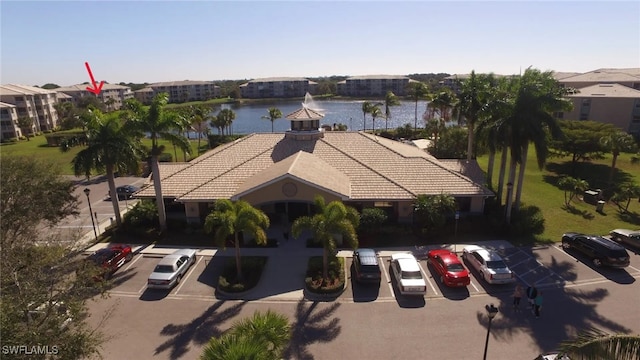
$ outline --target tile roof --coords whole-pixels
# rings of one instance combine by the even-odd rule
[[[162,82],[154,83],[147,86],[150,88],[156,87],[177,86],[201,85],[211,85],[215,83],[212,81],[199,81],[185,80],[183,81]]]
[[[369,80],[389,79],[410,79],[406,76],[402,75],[363,75],[361,76],[353,76],[346,79],[347,80],[364,80],[371,79]]]
[[[0,95],[24,95],[47,94],[54,94],[57,92],[54,90],[49,90],[31,86],[14,84],[7,84],[5,85],[0,85]]]
[[[248,83],[271,82],[277,82],[298,81],[309,81],[308,79],[300,77],[269,77],[267,78],[258,78],[250,80]]]
[[[604,68],[561,79],[560,82],[614,82],[640,82],[640,68],[612,69]]]
[[[87,84],[78,84],[54,89],[57,92],[64,92],[89,91],[85,89],[91,85]],[[103,90],[125,90],[130,89],[130,87],[116,84],[112,84],[104,83],[102,89]]]
[[[222,198],[231,198],[235,195],[260,186],[260,181],[251,178],[258,177],[265,182],[272,181],[279,176],[291,176],[344,195],[348,194],[350,200],[410,200],[421,194],[432,194],[449,193],[460,196],[492,196],[491,192],[482,185],[483,181],[474,180],[466,174],[458,172],[452,165],[442,163],[430,155],[414,146],[359,132],[333,132],[326,132],[324,138],[306,141],[296,140],[277,133],[252,134],[209,151],[170,174],[176,168],[169,168],[169,164],[161,164],[163,196],[175,198],[179,201],[211,201]],[[154,197],[154,188],[150,186],[136,194],[142,197]],[[345,186],[348,182],[350,188],[348,193]],[[326,175],[327,179],[320,179],[321,175]]]
[[[324,114],[312,109],[303,106],[303,107],[285,116],[286,119],[291,120],[297,121],[312,120],[319,120],[323,118]]]
[[[5,108],[16,108],[16,106],[12,104],[1,102],[0,103],[0,107]]]
[[[632,88],[623,85],[617,84],[598,84],[578,89],[578,93],[574,94],[567,95],[567,97],[581,98],[588,97],[599,97],[622,98],[640,98],[640,90],[636,90]]]
[[[147,87],[134,91],[134,93],[152,92],[154,92],[154,90],[150,87]]]

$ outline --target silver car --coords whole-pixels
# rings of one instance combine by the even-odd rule
[[[515,275],[507,266],[499,255],[482,247],[474,245],[470,245],[463,249],[463,259],[471,266],[477,270],[483,280],[491,284],[501,284],[512,283],[516,281]]]
[[[611,239],[618,242],[623,243],[640,249],[640,229],[636,230],[624,229],[615,229],[610,232]]]
[[[396,253],[391,255],[391,268],[392,274],[395,279],[401,294],[406,295],[426,295],[426,283],[424,279],[418,262],[412,254],[404,253]]]
[[[195,263],[196,255],[196,250],[190,249],[182,249],[176,251],[171,254],[167,255],[162,259],[160,261],[151,274],[148,279],[147,288],[158,289],[169,289],[178,284],[189,268]]]

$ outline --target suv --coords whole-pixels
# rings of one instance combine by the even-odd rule
[[[356,249],[353,254],[353,264],[356,281],[361,282],[380,282],[381,278],[381,272],[378,261],[378,257],[373,249],[367,249],[363,248],[361,249]]]
[[[604,265],[620,268],[626,267],[630,265],[630,258],[625,248],[618,244],[612,241],[599,236],[569,232],[562,235],[562,246],[564,250],[573,249],[587,256],[591,259],[593,264],[597,267]]]

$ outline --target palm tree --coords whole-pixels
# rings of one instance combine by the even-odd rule
[[[277,360],[282,358],[282,354],[291,337],[291,331],[288,319],[283,315],[268,310],[265,314],[256,311],[252,317],[235,323],[228,332],[218,338],[213,337],[205,347],[203,353],[200,358],[204,360],[255,359]]]
[[[635,152],[637,148],[635,141],[632,135],[625,133],[621,131],[616,131],[600,139],[601,144],[613,154],[611,169],[609,175],[608,184],[613,184],[613,180],[616,168],[617,159],[621,152]]]
[[[474,128],[487,104],[489,100],[490,92],[492,88],[493,78],[493,74],[485,75],[476,75],[473,70],[469,78],[461,82],[460,90],[457,94],[457,102],[456,111],[459,117],[464,117],[466,121],[468,133],[467,160],[471,160],[475,157],[473,152],[474,146]]]
[[[165,139],[176,145],[185,153],[189,153],[190,149],[190,144],[187,138],[180,133],[174,132],[181,126],[179,117],[175,113],[169,112],[165,112],[164,108],[168,101],[168,93],[159,93],[154,97],[150,106],[148,109],[131,101],[128,107],[130,110],[129,119],[141,134],[149,134],[152,142],[151,151],[151,163],[153,180],[159,219],[160,228],[161,232],[166,230],[166,215],[164,202],[161,185],[161,179],[159,169],[158,157],[164,150],[164,146],[159,145],[159,139]]]
[[[312,216],[304,216],[297,219],[293,223],[291,232],[295,238],[299,237],[304,230],[311,231],[314,240],[323,243],[323,280],[328,281],[328,257],[330,253],[334,254],[336,248],[335,235],[341,235],[354,250],[358,243],[356,229],[359,225],[360,218],[356,209],[346,206],[341,201],[333,201],[326,205],[324,198],[317,194],[314,201],[316,208],[316,214]]]
[[[227,129],[227,134],[230,134],[231,125],[232,125],[234,118],[235,120],[236,115],[234,111],[230,109],[222,109],[217,116],[217,119],[218,123],[222,125],[223,133],[224,135],[224,129]]]
[[[88,125],[87,147],[78,152],[72,161],[75,176],[85,175],[89,179],[92,169],[101,172],[106,171],[109,190],[117,225],[121,226],[121,219],[115,182],[115,172],[138,172],[138,160],[143,154],[139,140],[135,137],[136,133],[125,123],[124,125],[117,115],[104,115],[98,110],[92,111],[93,119]],[[61,146],[62,151],[68,151],[69,147]]]
[[[375,136],[376,132],[375,123],[376,118],[380,117],[384,117],[384,116],[378,105],[379,104],[375,104],[371,106],[370,112],[373,122],[373,133]]]
[[[282,117],[282,113],[278,108],[272,107],[268,109],[268,116],[263,116],[260,118],[270,120],[271,123],[272,133],[274,132],[274,121]]]
[[[554,140],[562,137],[562,132],[553,113],[566,110],[571,108],[571,103],[563,97],[566,91],[558,85],[551,71],[541,72],[536,69],[528,68],[521,77],[514,79],[515,83],[512,106],[509,112],[509,116],[506,120],[509,127],[509,142],[511,162],[509,177],[509,183],[514,184],[516,167],[519,163],[520,170],[514,207],[519,208],[529,145],[531,141],[534,145],[539,168],[544,167],[548,154],[548,132]],[[510,220],[512,203],[510,196],[507,196],[507,224]]]
[[[587,330],[580,332],[575,339],[567,341],[561,343],[559,349],[561,354],[565,354],[572,359],[594,360],[605,359],[628,360],[637,360],[640,356],[640,336],[636,335],[620,334],[610,334],[598,329],[592,328]]]
[[[428,89],[427,85],[421,82],[416,81],[414,82],[410,82],[408,86],[409,86],[408,93],[411,98],[415,101],[415,112],[414,133],[417,129],[418,111],[418,101],[424,98],[428,93]]]
[[[388,129],[388,120],[391,119],[391,114],[390,107],[394,106],[398,106],[401,105],[400,101],[392,91],[387,91],[385,98],[384,104],[385,106],[385,131],[389,130]]]
[[[362,103],[363,121],[363,131],[366,131],[366,114],[367,114],[371,112],[372,105],[369,101],[365,101]]]
[[[240,283],[243,279],[241,265],[239,232],[242,232],[245,236],[252,235],[258,244],[263,245],[267,244],[267,238],[265,230],[270,226],[269,218],[260,210],[255,208],[245,201],[240,200],[235,202],[227,199],[220,199],[215,202],[214,208],[210,214],[206,217],[204,226],[206,233],[214,233],[214,241],[218,246],[225,247],[226,240],[232,235],[234,235],[235,254],[236,260],[237,279]]]
[[[201,139],[203,134],[206,133],[207,127],[207,123],[211,118],[210,114],[212,110],[209,106],[202,105],[198,106],[190,106],[190,112],[192,116],[190,120],[190,124],[194,130],[198,133],[198,156],[201,151]]]
[[[452,112],[456,104],[455,96],[451,90],[445,89],[432,95],[430,105],[437,117],[435,120],[434,133],[434,147],[437,148],[437,143],[440,130],[450,120]]]

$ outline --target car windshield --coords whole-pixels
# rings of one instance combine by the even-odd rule
[[[627,258],[628,256],[627,252],[624,250],[614,250],[610,252],[610,257],[619,258]]]
[[[460,264],[451,264],[447,266],[447,270],[450,272],[460,272],[464,271],[464,267]]]
[[[362,265],[362,267],[361,267],[363,272],[372,272],[370,273],[376,272],[380,272],[380,270],[378,266],[376,265]]]
[[[159,273],[170,273],[174,272],[173,267],[169,265],[157,265],[154,270],[154,272]]]
[[[507,268],[507,265],[501,260],[496,260],[492,261],[487,261],[487,267],[491,269],[500,269]]]
[[[422,277],[420,271],[403,271],[402,274],[402,278],[405,279],[421,279]]]

